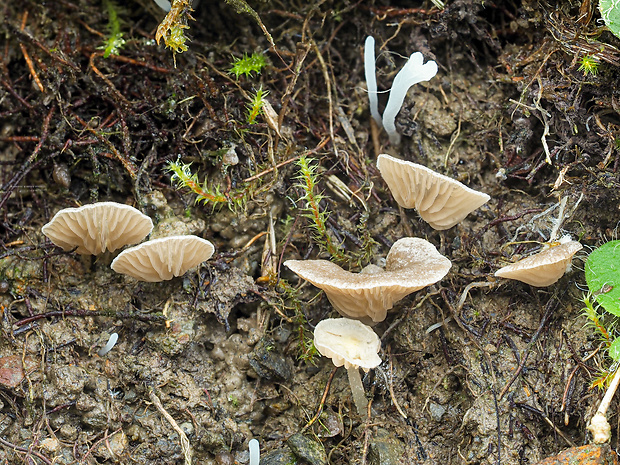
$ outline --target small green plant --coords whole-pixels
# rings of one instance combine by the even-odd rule
[[[108,24],[107,26],[109,37],[105,40],[103,45],[99,48],[104,50],[103,57],[107,58],[112,54],[117,55],[125,43],[123,38],[123,34],[120,29],[120,22],[118,16],[118,6],[111,0],[104,0],[103,4],[106,8],[108,13]]]
[[[582,71],[585,76],[591,75],[595,76],[598,72],[598,67],[600,63],[598,59],[591,55],[584,55],[580,61],[580,65],[578,69],[580,71]]]
[[[261,86],[252,97],[250,103],[247,107],[248,114],[247,115],[247,122],[252,125],[256,123],[256,118],[262,113],[265,102],[264,97],[270,93],[268,91],[264,91]]]
[[[251,56],[244,54],[242,58],[234,58],[232,64],[230,71],[237,79],[243,74],[247,77],[252,77],[252,73],[260,74],[262,70],[266,65],[266,60],[263,54],[254,52]]]
[[[188,50],[187,43],[189,39],[185,36],[185,30],[190,28],[187,24],[189,20],[195,20],[191,15],[192,10],[191,5],[191,0],[172,0],[171,8],[164,19],[160,24],[157,29],[155,37],[158,45],[162,37],[166,46],[172,50],[176,65],[176,53],[181,53]]]
[[[282,299],[282,309],[294,310],[294,317],[288,320],[297,326],[297,332],[296,336],[297,340],[298,359],[316,367],[320,355],[314,345],[312,332],[307,329],[307,322],[298,289],[292,286],[284,279],[279,279],[277,286],[278,292]]]
[[[303,203],[302,210],[302,215],[310,220],[309,225],[313,232],[313,240],[331,256],[337,260],[344,261],[346,257],[342,250],[341,245],[334,242],[327,229],[326,223],[329,214],[320,208],[320,203],[326,196],[315,192],[317,184],[317,166],[312,159],[302,155],[297,162],[299,170],[299,174],[296,178],[298,182],[297,186],[305,193],[299,200]]]
[[[191,168],[191,164],[184,164],[178,161],[174,162],[169,162],[166,169],[172,173],[171,182],[177,189],[187,188],[197,195],[195,202],[206,204],[211,203],[215,205],[226,203],[232,211],[244,205],[247,197],[247,190],[237,190],[233,192],[222,192],[218,186],[214,187],[210,187],[206,180],[201,183],[196,173],[192,173]]]

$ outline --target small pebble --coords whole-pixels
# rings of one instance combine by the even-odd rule
[[[67,165],[61,163],[59,164],[54,164],[53,170],[52,172],[52,176],[55,182],[59,185],[65,188],[69,188],[71,183],[71,178],[69,170]]]
[[[218,465],[234,465],[235,461],[234,456],[229,452],[225,450],[222,450],[215,455],[215,460]]]

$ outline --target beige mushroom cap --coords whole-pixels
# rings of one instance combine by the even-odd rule
[[[494,276],[511,279],[518,280],[536,287],[543,287],[551,285],[560,279],[570,266],[573,255],[583,248],[579,242],[574,241],[570,241],[549,248],[496,271]]]
[[[152,220],[138,210],[128,205],[111,202],[99,202],[76,208],[68,208],[58,211],[54,216],[51,221],[42,227],[42,232],[55,244],[67,251],[77,247],[77,253],[98,255],[106,250],[112,252],[126,245],[135,244],[145,238],[151,231],[153,227]]]
[[[148,241],[124,251],[115,258],[111,265],[113,271],[131,276],[141,281],[152,282],[158,282],[171,279],[182,275],[187,271],[210,258],[214,252],[214,245],[207,240],[191,235],[173,236]]]
[[[490,199],[489,195],[472,189],[449,177],[435,172],[425,166],[397,159],[388,155],[382,154],[378,156],[377,165],[392,194],[399,205],[405,208],[415,208],[423,219],[438,231],[448,229],[460,222],[470,213],[484,204]]]
[[[379,365],[382,361],[378,355],[381,346],[381,342],[378,336],[371,328],[359,321],[346,318],[326,319],[319,322],[316,326],[314,332],[314,344],[318,351],[324,356],[331,358],[336,367],[343,366],[347,369],[360,367],[366,371]]]
[[[368,267],[360,273],[352,273],[327,260],[288,260],[283,264],[304,279],[323,290],[334,307],[341,315],[367,322],[379,322],[385,320],[387,312],[395,303],[409,294],[441,280],[448,272],[451,267],[451,261],[440,254],[434,245],[423,239],[417,238],[403,238],[394,243],[387,257],[385,270],[378,267]]]

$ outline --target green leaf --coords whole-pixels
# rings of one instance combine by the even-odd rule
[[[620,316],[620,240],[617,240],[608,242],[592,252],[589,256],[586,262],[585,271],[586,281],[589,289],[597,302],[607,311],[617,316]]]
[[[620,5],[617,0],[599,0],[599,9],[602,17],[607,26],[610,30],[615,36],[620,37]]]
[[[620,360],[620,338],[616,338],[612,343],[609,348],[608,351],[609,356],[615,361],[616,361]]]

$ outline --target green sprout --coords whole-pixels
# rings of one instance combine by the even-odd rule
[[[296,335],[297,343],[298,359],[310,365],[316,366],[318,357],[320,359],[320,355],[314,344],[312,331],[307,329],[308,324],[301,299],[300,295],[301,291],[297,288],[292,286],[287,280],[280,278],[277,283],[277,290],[282,300],[280,305],[276,305],[276,311],[284,316],[283,310],[293,310],[295,316],[291,319],[284,317],[289,321],[297,326]]]
[[[112,54],[117,55],[126,41],[122,38],[123,34],[120,30],[120,22],[118,16],[118,7],[112,0],[104,0],[103,4],[106,8],[108,13],[108,23],[107,28],[109,33],[109,37],[104,42],[100,49],[104,49],[103,57],[107,58]]]
[[[232,64],[230,71],[230,74],[234,74],[237,80],[241,74],[251,77],[253,73],[260,74],[263,67],[265,67],[267,63],[264,55],[256,52],[249,56],[244,53],[243,58],[234,58]]]
[[[210,187],[205,179],[201,184],[196,173],[192,173],[191,168],[191,164],[185,164],[178,162],[169,162],[166,169],[172,173],[171,182],[177,189],[189,188],[196,196],[195,203],[201,203],[206,204],[211,203],[215,205],[219,204],[226,203],[232,211],[244,205],[247,197],[247,190],[239,190],[232,192],[222,192],[218,186],[214,187]]]
[[[585,76],[591,75],[595,76],[598,72],[598,67],[600,63],[598,59],[591,55],[584,55],[580,61],[580,65],[578,69],[580,71],[582,71]]]
[[[254,96],[252,96],[250,103],[247,107],[248,114],[247,115],[247,122],[252,125],[256,123],[256,118],[261,114],[262,114],[265,101],[264,99],[269,93],[269,91],[264,91],[261,86],[256,92]]]
[[[295,178],[299,181],[297,185],[305,193],[299,200],[303,202],[302,211],[302,215],[310,220],[309,225],[314,232],[313,237],[314,241],[323,249],[327,251],[331,256],[337,260],[344,261],[346,257],[341,248],[341,244],[335,243],[328,232],[326,224],[329,213],[320,208],[320,203],[326,196],[315,192],[317,183],[317,166],[314,162],[314,160],[302,155],[296,163],[299,169],[299,175]]]

